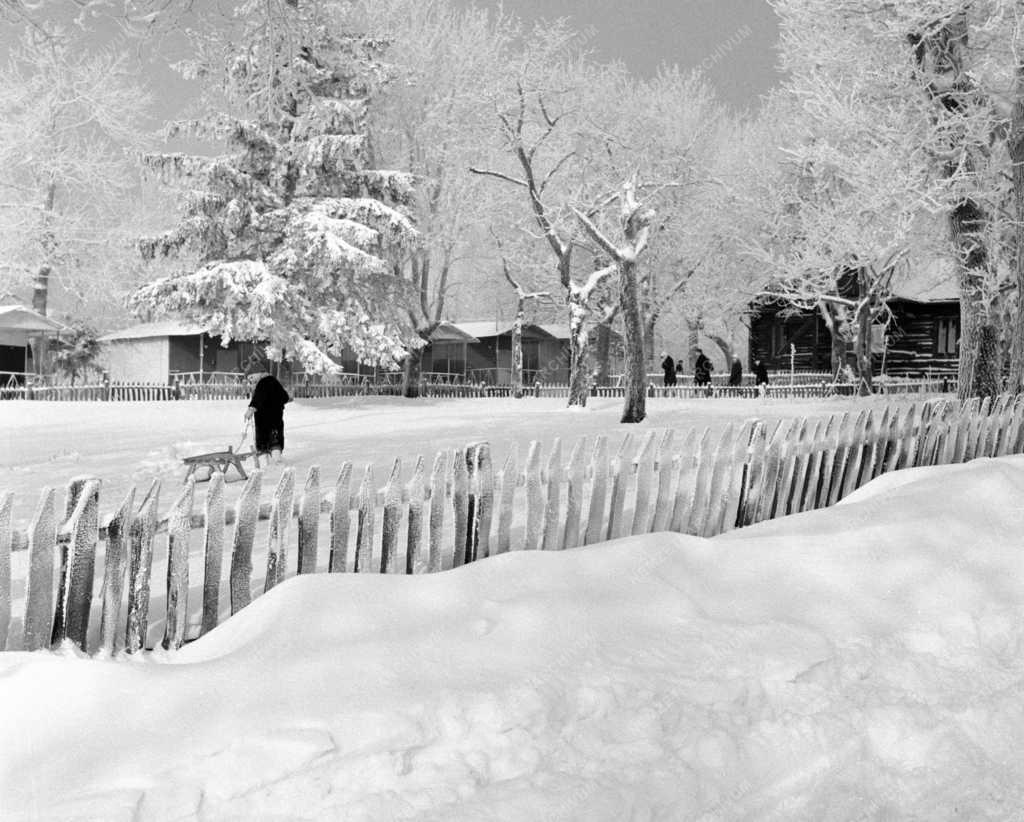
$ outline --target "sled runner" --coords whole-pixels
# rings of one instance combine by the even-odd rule
[[[251,424],[247,423],[237,450],[229,445],[226,450],[201,454],[184,458],[183,463],[189,468],[183,482],[187,482],[196,472],[200,468],[205,466],[210,469],[209,475],[201,478],[197,477],[197,481],[208,481],[216,469],[226,476],[228,469],[234,467],[242,479],[248,479],[248,475],[242,464],[243,460],[249,458],[256,459],[255,447],[245,452],[240,450],[244,444]]]

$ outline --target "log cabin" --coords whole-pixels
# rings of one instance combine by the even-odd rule
[[[957,285],[952,276],[943,276],[927,271],[919,276],[907,275],[895,282],[888,303],[892,316],[888,326],[876,325],[873,330],[873,355],[874,373],[895,376],[955,376],[959,359],[960,310]],[[751,315],[749,355],[751,368],[758,358],[766,363],[769,370],[790,370],[790,345],[795,346],[794,367],[800,371],[830,371],[831,336],[820,312],[796,311],[782,302],[765,302],[755,307]],[[855,366],[851,343],[847,347],[847,363]]]

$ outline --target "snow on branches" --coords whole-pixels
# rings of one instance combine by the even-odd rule
[[[413,195],[415,180],[409,173],[367,168],[369,155],[364,128],[368,95],[386,72],[375,62],[379,44],[344,35],[294,9],[287,12],[289,27],[258,28],[262,36],[245,55],[244,67],[228,50],[218,67],[229,105],[247,116],[229,116],[222,98],[209,118],[171,125],[167,133],[216,138],[226,143],[227,153],[214,157],[167,154],[146,157],[146,165],[164,182],[184,185],[181,219],[173,229],[139,243],[143,258],[173,257],[183,262],[183,270],[146,285],[133,294],[132,303],[140,311],[181,314],[227,340],[235,338],[264,342],[271,357],[298,359],[308,372],[336,370],[331,357],[348,350],[367,363],[394,365],[415,337],[402,311],[408,285],[394,272],[421,244],[418,232],[404,212]],[[268,78],[281,85],[272,94],[259,86]],[[268,32],[276,32],[288,42],[274,40]]]

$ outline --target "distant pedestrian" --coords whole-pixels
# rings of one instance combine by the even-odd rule
[[[664,386],[668,387],[676,385],[676,365],[674,360],[668,353],[663,351],[662,356],[663,358],[661,364],[664,374]]]
[[[261,366],[257,366],[246,375],[254,386],[250,402],[245,413],[245,420],[254,419],[254,437],[257,467],[261,455],[267,456],[268,462],[271,456],[280,463],[284,444],[283,410],[286,404],[291,401],[291,397],[277,379]]]
[[[764,364],[762,360],[758,359],[755,363],[754,371],[755,383],[759,386],[765,385],[766,387],[769,383],[769,379],[766,365]]]
[[[711,381],[711,373],[713,366],[708,357],[698,347],[694,371],[694,384],[700,386],[705,385],[709,385]]]
[[[729,385],[737,387],[742,384],[743,371],[742,364],[738,355],[734,355],[730,370]]]

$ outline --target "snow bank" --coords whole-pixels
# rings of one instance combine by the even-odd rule
[[[204,638],[172,656],[113,662],[44,654],[0,656],[0,819],[323,819],[376,820],[1007,819],[1024,807],[1024,631],[1024,506],[1024,458],[1005,458],[884,477],[841,506],[766,523],[709,540],[666,534],[638,537],[563,553],[514,553],[426,577],[326,575],[289,580]]]

